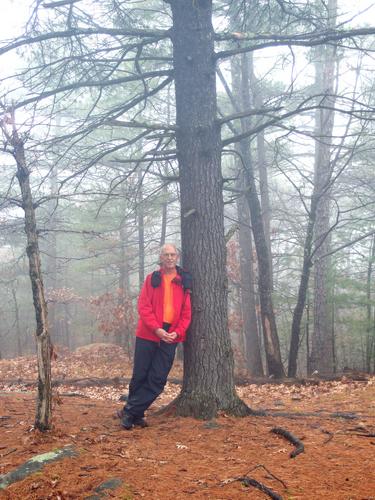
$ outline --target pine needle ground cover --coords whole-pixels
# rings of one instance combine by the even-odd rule
[[[129,432],[122,430],[115,412],[122,407],[118,397],[127,392],[127,382],[131,372],[131,364],[121,352],[115,352],[102,345],[94,345],[77,352],[61,355],[54,363],[54,397],[53,430],[45,433],[36,432],[33,428],[35,409],[35,359],[26,357],[0,361],[0,479],[13,477],[11,473],[23,466],[53,455],[59,459],[48,461],[39,468],[0,489],[0,499],[144,498],[149,499],[256,499],[273,498],[296,499],[374,499],[375,481],[373,469],[375,454],[375,377],[342,376],[340,380],[306,382],[297,384],[245,383],[238,387],[239,394],[251,408],[265,412],[264,416],[236,418],[222,414],[214,420],[206,421],[175,417],[170,406],[168,412],[159,411],[178,395],[182,369],[179,361],[175,365],[165,392],[152,407],[147,417],[150,427]],[[288,433],[303,445],[302,452],[295,453],[297,448],[287,437]],[[59,450],[73,450],[66,456]]]

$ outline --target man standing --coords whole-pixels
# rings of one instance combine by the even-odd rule
[[[139,319],[136,334],[136,339],[132,379],[129,386],[129,393],[127,402],[122,413],[122,425],[127,431],[136,426],[145,427],[144,412],[162,392],[174,360],[177,343],[185,341],[185,335],[191,319],[191,304],[190,300],[191,282],[191,275],[177,265],[179,254],[175,245],[169,243],[162,246],[160,256],[160,270],[147,275],[138,300]]]

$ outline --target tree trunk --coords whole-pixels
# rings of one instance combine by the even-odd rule
[[[95,342],[95,331],[96,329],[95,322],[93,314],[91,314],[90,317],[90,342],[91,344]],[[95,289],[94,285],[95,281],[94,276],[94,272],[92,268],[90,271],[90,294],[93,295],[95,294]]]
[[[301,324],[304,312],[311,270],[311,262],[313,239],[313,231],[316,217],[317,197],[315,193],[313,193],[310,210],[304,245],[302,269],[298,293],[297,300],[293,315],[291,331],[291,336],[288,365],[288,377],[296,377],[297,371],[297,362],[300,340]],[[307,365],[310,366],[310,359]]]
[[[21,189],[22,203],[25,214],[25,230],[27,238],[27,253],[29,261],[29,273],[31,282],[36,321],[36,332],[38,375],[38,390],[35,426],[39,430],[44,431],[50,429],[51,409],[51,348],[48,327],[47,307],[45,301],[39,249],[34,206],[33,203],[29,177],[30,173],[26,164],[23,140],[19,136],[15,127],[11,137],[11,144],[14,149],[13,154],[16,161],[17,169],[17,177]],[[13,115],[11,123],[15,123]]]
[[[249,139],[244,139],[240,141],[240,148],[242,160],[245,172],[246,190],[246,196],[250,211],[251,222],[258,262],[258,280],[262,326],[268,373],[277,378],[281,378],[285,376],[284,368],[282,364],[280,348],[272,300],[272,274],[270,263],[269,247],[267,243],[264,226],[261,207],[257,191],[254,171],[250,156],[250,143]],[[251,103],[249,88],[249,65],[246,57],[242,57],[241,71],[242,81],[241,87],[242,103],[245,109],[250,109]],[[243,130],[247,130],[246,119],[241,119],[241,125]]]
[[[246,360],[247,368],[253,376],[264,376],[261,354],[257,313],[256,312],[256,296],[255,291],[256,275],[253,263],[253,246],[249,207],[244,194],[237,201],[237,207],[239,226],[240,264],[241,288],[241,304],[242,316],[244,324],[244,332],[246,351]],[[249,102],[249,97],[245,90],[245,95],[241,94],[241,88],[245,83],[241,76],[241,67],[247,61],[243,58],[233,58],[231,61],[232,85],[234,101],[245,106],[249,104],[241,102],[247,98]],[[236,162],[238,166],[238,178],[237,187],[239,191],[243,190],[246,184],[245,179],[244,166],[236,156]],[[248,164],[252,162],[250,144],[248,140],[244,146],[247,152],[245,158]],[[244,126],[250,125],[248,120],[242,123],[242,131]],[[240,145],[236,145],[236,150],[241,155]],[[235,111],[240,111],[237,106]]]
[[[371,362],[373,358],[375,362],[375,326],[373,322],[372,305],[371,298],[373,263],[375,259],[375,237],[373,237],[370,248],[369,254],[369,258],[367,270],[366,291],[366,317],[367,321],[366,336],[366,353],[365,357],[366,361],[366,371],[371,372],[372,365]]]
[[[271,243],[271,208],[269,194],[268,177],[268,173],[265,146],[264,131],[257,132],[257,163],[259,175],[259,187],[264,228],[264,232],[269,255],[269,264],[271,279],[271,286],[273,289],[273,269]],[[262,97],[260,83],[258,82],[254,73],[253,54],[251,52],[247,55],[249,67],[249,83],[250,83],[253,95],[254,107],[257,109],[261,109],[264,105]]]
[[[312,341],[311,364],[311,369],[316,370],[323,375],[328,375],[334,373],[334,339],[332,333],[333,331],[331,322],[332,318],[331,307],[332,309],[332,290],[330,281],[331,271],[331,259],[328,257],[319,258],[318,256],[328,253],[331,247],[331,239],[328,235],[325,239],[324,243],[319,246],[319,250],[316,254],[317,258],[314,271],[314,324]],[[316,226],[317,233],[320,235],[319,239],[323,237],[329,226],[329,201],[324,199],[321,208],[322,210],[317,218],[320,222]]]
[[[321,67],[317,67],[316,76],[318,87],[326,96],[322,103],[333,109],[318,109],[316,116],[316,135],[321,138],[316,141],[314,185],[309,213],[303,253],[303,259],[302,270],[297,300],[293,315],[288,368],[288,377],[295,377],[297,372],[297,362],[300,339],[301,322],[303,317],[311,270],[313,253],[317,259],[315,270],[314,319],[311,354],[308,363],[309,374],[317,369],[321,374],[328,370],[322,366],[324,358],[329,356],[331,369],[327,372],[332,371],[334,350],[332,335],[333,330],[330,325],[331,315],[327,308],[327,286],[328,258],[318,258],[329,252],[329,206],[330,200],[329,196],[332,167],[330,160],[330,151],[334,114],[333,84],[334,80],[334,62],[332,48],[327,48],[330,55],[324,62]],[[321,332],[323,322],[325,331]],[[327,353],[323,352],[327,348]]]
[[[16,291],[12,283],[11,288],[15,309],[15,319],[16,329],[17,351],[17,356],[22,356],[22,347],[21,334],[21,330],[19,316],[19,310],[17,298],[16,293]]]
[[[311,372],[310,367],[310,303],[309,298],[307,295],[306,302],[306,311],[305,330],[305,334],[306,356],[306,372],[309,373]]]
[[[181,228],[184,265],[193,273],[193,292],[192,296],[193,316],[185,347],[183,384],[181,393],[176,402],[176,413],[208,419],[213,418],[220,409],[236,415],[248,414],[250,410],[236,394],[234,385],[233,358],[228,328],[226,260],[222,190],[220,128],[216,121],[217,106],[216,101],[214,46],[214,35],[212,25],[212,2],[208,0],[170,0],[173,17],[172,39],[175,74],[176,109],[177,130],[176,139],[180,172],[181,208]]]
[[[63,307],[64,313],[64,325],[65,343],[66,347],[70,350],[72,350],[71,339],[70,331],[71,317],[72,317],[69,310],[69,303],[64,303]],[[74,343],[74,349],[78,346]]]
[[[314,326],[312,339],[311,362],[311,369],[316,370],[323,375],[328,375],[334,372],[334,339],[332,335],[333,330],[331,323],[332,318],[331,307],[332,288],[330,282],[331,259],[324,256],[329,253],[331,247],[330,226],[330,215],[331,193],[330,184],[332,175],[331,152],[332,137],[334,121],[334,107],[335,103],[334,90],[336,59],[336,48],[331,46],[322,46],[321,51],[321,58],[316,67],[316,81],[318,89],[324,96],[322,104],[326,109],[322,107],[317,111],[316,124],[315,176],[314,183],[317,187],[319,195],[319,202],[317,208],[315,228],[315,246],[314,285]],[[337,8],[336,0],[328,0],[328,19],[329,27],[335,28]]]
[[[247,368],[252,376],[263,376],[264,374],[262,363],[259,339],[258,325],[256,311],[255,290],[255,276],[253,262],[253,246],[251,229],[249,225],[250,216],[248,206],[242,196],[237,203],[238,210],[239,230],[240,260],[241,290],[241,303],[246,351],[246,358]]]

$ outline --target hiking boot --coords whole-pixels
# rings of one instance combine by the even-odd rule
[[[137,426],[143,428],[148,427],[148,423],[147,422],[143,417],[137,417],[136,419],[135,417],[133,422],[134,426]]]
[[[133,428],[134,424],[134,418],[133,416],[129,414],[125,414],[122,419],[121,422],[122,427],[127,430],[131,430]]]

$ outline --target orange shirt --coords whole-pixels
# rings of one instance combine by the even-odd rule
[[[173,291],[172,280],[176,277],[177,273],[176,272],[171,274],[163,274],[164,297],[163,300],[163,322],[172,324],[174,318],[173,295]]]

